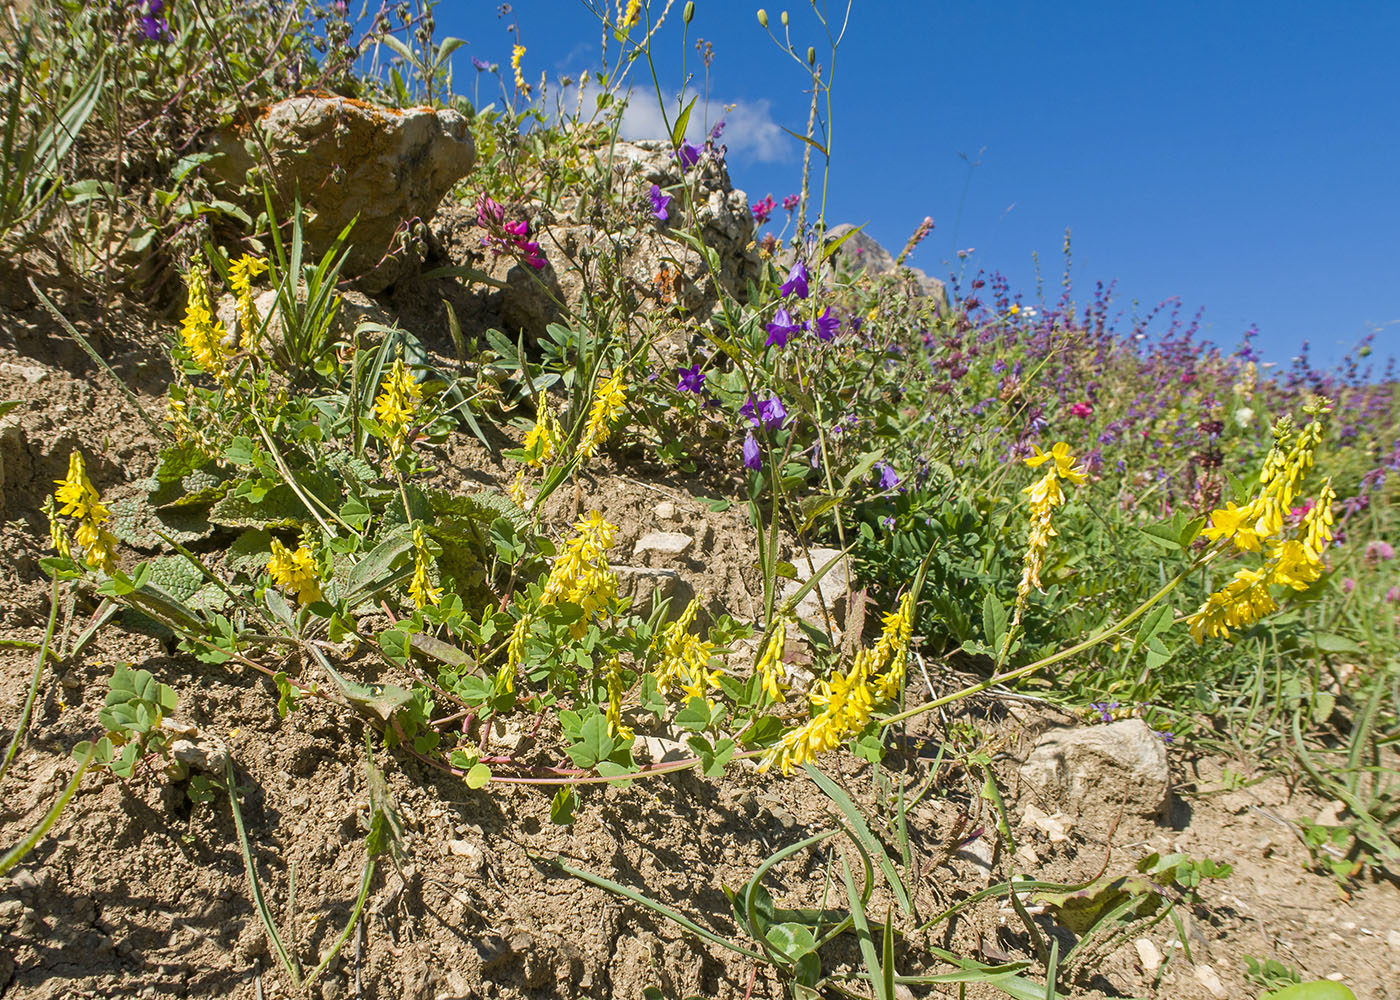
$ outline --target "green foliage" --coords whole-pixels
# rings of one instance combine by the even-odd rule
[[[177,699],[174,689],[156,680],[150,672],[143,669],[133,670],[127,665],[120,664],[115,667],[103,708],[98,715],[98,720],[107,730],[106,735],[93,742],[84,741],[75,746],[73,753],[76,758],[88,758],[122,778],[130,777],[140,760],[150,752],[164,754],[170,738],[161,728],[161,720],[175,711]]]

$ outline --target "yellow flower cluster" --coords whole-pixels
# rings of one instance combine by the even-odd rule
[[[430,575],[431,555],[428,548],[425,532],[421,525],[416,525],[413,529],[414,569],[409,588],[409,594],[415,605],[420,610],[430,604],[437,605],[443,593],[442,589],[433,587]]]
[[[835,748],[864,729],[869,722],[877,699],[896,698],[903,687],[913,626],[913,595],[905,594],[895,611],[884,616],[882,634],[874,647],[858,651],[850,670],[818,682],[809,696],[813,714],[808,722],[790,731],[763,756],[760,767],[766,769],[777,764],[785,774],[821,753]]]
[[[222,381],[227,379],[227,360],[234,353],[229,339],[214,314],[206,269],[200,265],[191,268],[187,276],[188,291],[186,309],[181,328],[182,341],[192,357],[202,370]]]
[[[770,698],[773,703],[783,702],[785,698],[787,671],[783,661],[786,636],[786,626],[783,620],[779,619],[755,667],[755,673],[760,677],[763,692]]]
[[[116,569],[115,536],[103,526],[110,518],[110,510],[102,503],[99,495],[86,473],[83,457],[77,450],[70,454],[69,470],[66,478],[55,481],[57,488],[53,496],[59,514],[74,518],[78,523],[74,538],[84,551],[84,560],[88,566],[110,573]],[[66,537],[57,526],[50,526],[56,546],[62,554],[68,554]]]
[[[252,292],[252,281],[266,271],[268,266],[265,260],[246,254],[230,264],[229,283],[235,295],[237,319],[244,339],[244,347],[251,351],[257,348],[256,340],[261,324],[261,318],[257,311]]]
[[[390,453],[395,458],[402,454],[411,427],[417,414],[422,395],[420,385],[399,357],[381,384],[381,392],[375,403],[375,414],[384,431],[389,443]]]
[[[574,525],[575,534],[565,542],[564,550],[556,557],[540,599],[540,607],[571,602],[584,610],[586,616],[570,626],[573,638],[581,638],[586,632],[588,621],[604,611],[616,595],[618,578],[608,565],[606,553],[613,543],[617,529],[594,510]],[[513,690],[514,672],[524,657],[526,637],[533,621],[532,613],[527,612],[516,622],[507,646],[507,664],[500,682],[505,690]]]
[[[708,693],[718,688],[722,670],[709,668],[715,649],[714,644],[701,639],[690,631],[698,612],[699,602],[694,598],[678,619],[661,629],[653,639],[653,650],[659,651],[660,657],[655,672],[658,691],[665,696],[677,689],[687,699],[694,697],[708,698]]]
[[[597,452],[598,448],[609,436],[611,424],[621,419],[626,409],[626,392],[622,380],[622,372],[618,371],[597,386],[579,446],[579,454],[584,459],[589,459]]]
[[[622,721],[622,700],[624,693],[623,676],[620,664],[617,657],[613,657],[608,664],[607,673],[608,707],[606,713],[609,735],[615,739],[631,742],[636,734],[631,728],[624,725]]]
[[[1275,442],[1265,460],[1259,479],[1260,491],[1241,508],[1232,503],[1210,515],[1211,523],[1201,533],[1213,542],[1228,537],[1239,551],[1261,552],[1264,541],[1282,534],[1285,518],[1299,494],[1302,483],[1314,463],[1314,455],[1324,433],[1322,417],[1330,411],[1330,400],[1321,399],[1307,408],[1313,418],[1294,440],[1289,417],[1282,418],[1275,428]]]
[[[525,46],[517,44],[513,46],[511,61],[515,85],[518,92],[528,95],[532,87],[524,80],[521,63],[526,50]]]
[[[636,23],[640,14],[642,5],[641,0],[629,0],[625,11],[620,15],[619,22],[619,26],[624,30],[629,29]]]
[[[1047,454],[1034,445],[1034,455],[1024,460],[1029,467],[1036,468],[1047,463],[1053,463],[1041,479],[1023,491],[1030,496],[1030,528],[1022,578],[1017,589],[1015,621],[1019,621],[1032,587],[1041,589],[1040,575],[1051,538],[1057,534],[1052,526],[1054,510],[1063,505],[1065,498],[1060,482],[1082,485],[1086,480],[1086,472],[1079,465],[1065,442],[1057,442]]]
[[[309,548],[303,544],[294,551],[288,550],[277,538],[271,541],[271,552],[267,565],[268,570],[275,584],[293,593],[302,606],[321,600],[322,594],[318,572],[314,557]]]
[[[562,433],[558,420],[548,408],[546,393],[540,392],[536,399],[536,421],[531,430],[526,434],[523,442],[526,453],[526,464],[535,468],[541,468],[558,454],[562,439]]]
[[[1324,482],[1317,497],[1302,518],[1295,538],[1285,537],[1285,521],[1314,462],[1314,455],[1324,433],[1323,419],[1330,410],[1330,401],[1321,397],[1305,408],[1312,420],[1294,439],[1289,418],[1281,419],[1275,428],[1275,441],[1259,475],[1260,491],[1241,507],[1231,503],[1210,515],[1211,524],[1201,532],[1209,541],[1230,541],[1237,550],[1263,553],[1267,559],[1261,567],[1239,569],[1223,588],[1209,595],[1202,607],[1186,619],[1193,637],[1200,644],[1207,636],[1227,638],[1231,629],[1245,627],[1278,609],[1269,587],[1277,585],[1304,591],[1324,574],[1323,556],[1332,539],[1334,493],[1330,479]]]

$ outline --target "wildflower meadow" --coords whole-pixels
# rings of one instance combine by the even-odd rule
[[[1107,288],[1074,288],[1067,234],[1063,280],[1048,295],[968,265],[934,279],[905,265],[936,220],[911,216],[907,246],[890,255],[826,214],[831,78],[847,10],[744,13],[813,104],[790,192],[744,192],[729,173],[723,115],[661,90],[657,64],[729,11],[694,2],[590,0],[602,60],[589,80],[551,78],[519,31],[495,63],[438,30],[433,1],[381,5],[33,1],[7,8],[0,30],[0,502],[6,519],[0,843],[0,993],[7,996],[1278,997],[1400,996],[1400,635],[1400,382],[1382,344],[1365,341],[1336,369],[1266,364],[1250,331],[1214,344],[1173,303],[1126,319]],[[623,139],[622,115],[643,103],[665,124],[653,138]]]

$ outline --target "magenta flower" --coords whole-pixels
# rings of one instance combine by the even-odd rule
[[[819,340],[824,342],[833,340],[841,325],[839,319],[832,315],[830,305],[824,311],[814,322],[815,332]]]
[[[1354,579],[1347,577],[1348,578],[1343,578],[1341,582],[1344,593],[1349,594],[1353,592],[1357,583]]]
[[[478,226],[489,229],[498,229],[504,227],[504,208],[488,196],[481,194],[477,200]]]
[[[808,273],[805,263],[799,259],[790,270],[786,281],[780,285],[779,292],[784,297],[795,293],[799,299],[805,299],[809,297]]]
[[[756,471],[761,468],[761,459],[759,446],[752,432],[748,431],[742,447],[743,464],[746,469]]]
[[[1388,561],[1395,557],[1395,550],[1390,544],[1382,540],[1376,540],[1368,543],[1365,552],[1365,558],[1371,562]]]
[[[772,321],[766,324],[765,328],[768,334],[766,346],[773,346],[784,347],[789,337],[801,329],[801,324],[793,320],[786,308],[779,308],[776,312]]]
[[[781,203],[784,210],[790,213],[798,207],[800,200],[800,196],[794,193],[784,197]]]
[[[677,390],[701,394],[705,391],[705,374],[700,370],[702,366],[698,363],[691,367],[678,369],[679,378]]]
[[[771,193],[763,199],[751,205],[751,211],[757,223],[761,225],[768,221],[775,207],[775,203]]]
[[[1093,414],[1093,406],[1085,400],[1074,404],[1069,408],[1069,412],[1075,417],[1086,418]]]
[[[1400,604],[1400,586],[1394,586],[1389,589],[1385,596],[1385,600],[1391,603]]]
[[[649,194],[653,215],[658,221],[665,222],[669,219],[669,207],[672,197],[663,193],[657,184],[652,184]]]

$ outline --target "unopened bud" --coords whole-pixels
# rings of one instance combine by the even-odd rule
[[[815,65],[816,53],[815,47],[809,46],[807,54],[807,61],[810,67]]]
[[[767,29],[769,25],[768,16],[765,9],[760,8],[757,12],[757,18],[761,27]]]
[[[789,24],[789,17],[788,12],[785,10],[781,12],[780,19],[782,25],[786,28]]]
[[[683,24],[688,25],[692,22],[695,10],[695,5],[693,0],[689,0],[683,9]]]

